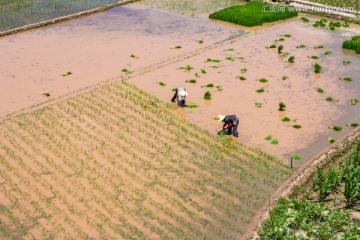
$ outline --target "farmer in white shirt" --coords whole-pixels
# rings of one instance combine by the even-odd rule
[[[178,106],[181,107],[185,107],[186,105],[186,99],[188,95],[188,93],[187,93],[185,88],[181,87],[178,87],[176,90],[174,95],[172,99],[170,100],[173,102],[178,101]]]

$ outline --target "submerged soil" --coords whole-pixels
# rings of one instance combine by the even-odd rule
[[[353,122],[359,122],[360,110],[359,105],[351,105],[350,100],[354,98],[359,98],[360,81],[358,74],[360,67],[360,58],[349,51],[343,51],[341,47],[344,40],[359,32],[360,28],[354,27],[347,29],[343,28],[333,32],[327,29],[320,29],[312,27],[311,23],[306,24],[299,20],[291,20],[268,27],[260,27],[257,31],[250,35],[215,49],[135,79],[132,82],[165,100],[169,101],[172,94],[171,89],[178,86],[185,86],[189,93],[189,102],[193,102],[199,105],[199,109],[179,109],[179,113],[194,122],[215,133],[221,129],[221,125],[217,124],[213,119],[219,114],[236,114],[240,117],[239,139],[243,142],[260,148],[285,160],[289,160],[292,153],[299,153],[306,161],[329,144],[326,138],[331,137],[337,140],[352,129],[343,125]],[[284,45],[284,52],[290,52],[286,58],[278,54],[276,49],[267,49],[271,44]],[[315,62],[322,64],[323,70],[321,74],[315,74],[312,67]],[[269,135],[278,140],[279,145],[274,145],[263,139]],[[333,125],[344,126],[344,131],[336,132],[327,128]],[[201,88],[210,83],[222,86],[223,91],[219,91],[215,88]],[[212,92],[212,100],[207,101],[202,98],[206,91]],[[194,69],[189,72],[177,69],[189,64]],[[278,111],[278,104],[283,101],[286,105],[286,111]],[[330,96],[340,100],[337,102],[328,102],[324,99]],[[352,77],[352,82],[341,81],[339,77]],[[295,63],[290,63],[286,60],[292,55],[296,58]],[[221,60],[221,63],[211,62],[206,62],[207,58]],[[351,64],[346,66],[342,64],[344,59],[351,60]],[[197,84],[185,83],[190,79],[197,79]],[[166,87],[161,87],[156,83],[160,81],[167,83]],[[324,89],[325,94],[318,94],[317,87]],[[269,81],[265,83],[258,82],[259,78],[265,78]],[[255,102],[262,102],[262,108],[255,107]],[[290,118],[292,122],[281,122],[284,117]],[[242,81],[236,78],[243,75],[248,80]],[[259,88],[264,88],[265,93],[256,93]],[[313,49],[318,45],[324,45],[324,49]],[[307,56],[318,56],[319,60],[313,60]],[[302,129],[294,129],[292,125],[301,125]],[[226,60],[227,57],[233,57],[235,61]],[[333,52],[329,55],[323,54],[329,50]],[[245,73],[240,72],[242,68],[248,69]],[[282,76],[288,76],[288,80],[282,80]],[[201,69],[205,70],[207,74],[201,74]],[[289,33],[292,37],[284,37],[284,35]],[[305,45],[305,48],[296,48],[300,45]],[[201,77],[196,77],[194,73],[198,73]],[[276,42],[283,37],[284,41]],[[300,165],[303,161],[294,164]]]
[[[176,57],[185,53],[210,45],[214,43],[243,33],[243,31],[222,26],[207,21],[171,13],[137,4],[131,4],[104,12],[45,28],[23,33],[0,39],[0,82],[2,87],[0,91],[0,117],[48,100],[42,93],[48,92],[53,97],[58,97],[118,76],[122,73],[122,69],[137,70],[161,61]],[[67,72],[72,72],[72,75],[64,77]],[[130,58],[133,53],[138,59]],[[203,44],[199,44],[198,40],[203,40]],[[181,46],[181,49],[173,49],[177,46]]]

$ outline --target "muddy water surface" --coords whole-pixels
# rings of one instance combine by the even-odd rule
[[[123,74],[122,69],[136,70],[161,61],[181,55],[242,33],[243,31],[212,23],[206,20],[171,13],[137,4],[131,4],[93,15],[45,28],[23,33],[0,39],[0,117],[41,102],[48,100],[42,93],[50,93],[51,97],[57,97]],[[67,72],[72,72],[72,75],[64,77]],[[133,54],[137,55],[137,59],[129,57]],[[181,49],[174,49],[175,46],[181,46]],[[198,40],[203,40],[203,44],[199,44]]]
[[[194,102],[201,107],[194,109],[179,109],[179,113],[194,122],[215,133],[221,129],[221,125],[212,119],[219,114],[235,114],[239,116],[240,120],[239,132],[241,141],[282,158],[287,161],[292,153],[298,153],[306,160],[313,156],[322,149],[329,145],[327,137],[338,139],[351,130],[345,124],[353,122],[360,122],[360,105],[350,105],[351,98],[360,98],[360,58],[347,51],[343,51],[341,47],[343,40],[347,39],[359,32],[359,28],[344,29],[334,32],[324,29],[317,29],[297,19],[259,30],[232,43],[213,50],[143,76],[132,81],[146,90],[155,94],[164,100],[169,101],[172,93],[171,89],[178,86],[185,86],[189,92],[189,101]],[[290,52],[287,57],[279,56],[276,50],[265,48],[271,44],[284,45],[284,52]],[[321,74],[315,74],[312,67],[315,62],[321,63],[323,70]],[[223,90],[218,92],[216,88],[204,88],[200,87],[210,83],[222,86]],[[279,145],[274,145],[264,139],[268,134],[279,141]],[[333,125],[344,126],[344,131],[336,132],[327,128]],[[213,100],[207,101],[202,98],[205,91],[211,91]],[[195,68],[189,72],[177,69],[188,64]],[[278,111],[278,104],[283,101],[286,105],[286,111]],[[353,77],[353,82],[339,81],[339,77]],[[291,38],[283,37],[285,41],[279,42],[275,41],[285,34],[291,34]],[[329,96],[340,100],[337,102],[328,102],[324,100]],[[221,60],[221,63],[205,62],[208,58]],[[290,63],[286,60],[292,55],[296,58],[295,63]],[[346,66],[342,64],[343,59],[351,60],[351,64]],[[157,81],[162,81],[168,84],[165,88],[158,85]],[[197,79],[197,84],[185,83],[190,79]],[[255,107],[255,102],[261,102],[264,106],[260,108]],[[325,94],[318,94],[317,87],[325,90]],[[290,118],[292,122],[281,122],[284,117]],[[319,60],[313,60],[307,56],[317,55]],[[267,83],[258,82],[260,78],[269,79]],[[324,49],[313,49],[319,44],[324,45]],[[248,79],[244,81],[239,80],[236,76],[243,76]],[[302,129],[294,129],[292,125],[301,125]],[[259,94],[255,91],[262,88],[266,91]],[[224,60],[227,57],[234,57],[235,61]],[[328,50],[332,50],[332,54],[328,55],[323,54]],[[205,69],[207,74],[200,74],[201,69]],[[296,48],[303,43],[306,48]],[[240,72],[242,68],[248,69],[245,73]],[[288,80],[282,80],[282,76],[288,76]],[[194,73],[198,73],[201,77],[196,77]]]

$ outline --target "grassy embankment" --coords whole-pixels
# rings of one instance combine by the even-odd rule
[[[261,239],[357,239],[360,235],[360,223],[352,220],[349,209],[358,209],[360,202],[360,138],[353,149],[341,159],[337,166],[330,166],[327,171],[319,167],[311,184],[301,186],[293,191],[294,196],[301,192],[302,198],[300,199],[293,198],[280,200],[271,212],[269,220],[265,221],[262,228],[259,232]]]
[[[230,7],[214,13],[210,14],[209,18],[230,22],[241,25],[249,27],[261,25],[264,23],[287,19],[298,15],[298,13],[294,11],[289,11],[289,8],[286,6],[284,6],[284,11],[270,11],[270,4],[258,2],[253,2],[243,6],[236,6]]]
[[[153,96],[129,84],[109,84],[37,111],[8,118],[0,122],[0,238],[54,239],[84,239],[88,238],[105,239],[139,239],[143,238],[162,239],[239,239],[258,210],[289,174],[289,169],[278,160],[258,150],[249,148],[230,137],[215,136],[173,113],[174,105],[163,103]]]

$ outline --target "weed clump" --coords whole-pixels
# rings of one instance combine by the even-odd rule
[[[72,75],[72,72],[68,71],[70,72],[66,72],[68,73],[61,75],[63,76],[67,76]]]
[[[285,46],[281,45],[279,46],[278,47],[278,54],[282,54],[282,51],[284,47]]]
[[[352,78],[348,77],[341,77],[339,78],[340,80],[349,81],[349,82],[352,81]]]
[[[191,83],[197,83],[197,80],[195,79],[189,79],[191,80],[187,80],[184,82]]]
[[[245,78],[247,77],[242,76],[237,76],[236,78],[243,81],[248,79]]]
[[[316,73],[320,73],[322,68],[320,64],[316,63],[314,65],[314,72]]]
[[[259,82],[263,83],[267,83],[269,81],[265,78],[261,78],[260,80],[259,78]]]
[[[294,56],[290,56],[288,60],[288,62],[293,63],[295,62],[295,57]]]
[[[166,86],[166,83],[162,82],[159,82],[157,83],[161,86]]]
[[[282,102],[280,102],[279,105],[279,111],[285,111],[286,105]]]
[[[266,8],[270,8],[271,5],[267,3],[257,2],[252,2],[248,4],[241,6],[235,6],[224,9],[214,13],[210,14],[209,18],[213,19],[217,19],[249,27],[262,25],[265,22],[272,22],[286,19],[297,16],[298,12],[293,11],[289,11],[289,7],[284,6],[284,11],[278,12],[262,11]]]

